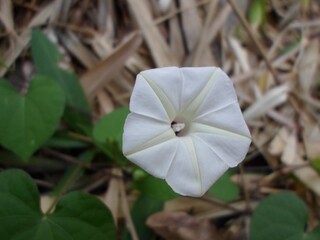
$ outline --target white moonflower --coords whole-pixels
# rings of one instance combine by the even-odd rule
[[[250,132],[243,118],[231,80],[220,68],[211,67],[187,68],[167,67],[143,71],[137,76],[130,103],[130,113],[125,121],[123,140],[123,152],[127,158],[154,176],[166,180],[173,190],[182,195],[198,197],[203,195],[210,187],[228,168],[237,166],[245,157],[251,142]]]

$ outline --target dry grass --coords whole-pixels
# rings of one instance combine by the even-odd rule
[[[312,162],[320,157],[319,101],[320,7],[319,1],[277,0],[269,0],[267,7],[267,18],[262,26],[256,27],[247,22],[246,13],[250,3],[246,0],[237,1],[181,0],[174,1],[138,0],[98,1],[80,0],[67,1],[59,0],[31,0],[27,1],[13,0],[2,0],[0,4],[0,53],[2,65],[9,67],[0,67],[0,75],[5,76],[9,70],[26,73],[24,66],[31,62],[28,48],[31,27],[40,26],[59,46],[64,58],[62,65],[78,73],[83,87],[90,101],[95,118],[105,115],[117,107],[128,104],[135,77],[138,72],[145,69],[174,65],[179,66],[219,66],[229,74],[234,81],[240,103],[253,137],[253,143],[246,161],[240,174],[233,179],[241,185],[244,193],[242,199],[228,206],[199,200],[180,199],[167,203],[167,210],[192,210],[197,219],[216,219],[254,208],[256,201],[267,194],[285,189],[295,191],[309,203],[310,208],[316,208],[320,195],[320,176],[312,166]],[[225,235],[226,239],[245,239],[246,216],[232,220],[225,231],[230,235]],[[117,218],[122,216],[114,209],[125,206],[117,197],[126,198],[123,186],[119,183],[112,181],[110,191],[122,193],[114,199],[106,198]],[[318,214],[312,214],[310,221],[313,227],[319,220]],[[124,212],[130,225],[129,211],[125,208]]]

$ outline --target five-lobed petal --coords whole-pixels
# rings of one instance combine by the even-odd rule
[[[123,152],[127,158],[151,174],[159,178],[165,179],[174,191],[182,195],[198,197],[203,195],[218,178],[230,167],[235,167],[244,159],[251,142],[251,136],[240,109],[232,82],[229,78],[220,68],[210,67],[185,68],[167,67],[143,71],[138,74],[130,102],[130,112],[124,125],[123,146]]]

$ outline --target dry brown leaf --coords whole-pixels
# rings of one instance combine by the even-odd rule
[[[86,73],[81,76],[80,81],[86,94],[91,101],[99,89],[100,89],[118,73],[125,64],[129,57],[131,57],[134,52],[136,52],[142,41],[140,33],[133,33],[121,44],[104,60],[95,65],[93,68],[89,69]]]
[[[14,36],[16,35],[14,27],[14,22],[12,8],[12,1],[10,0],[1,0],[0,3],[0,20],[6,29],[6,31]]]
[[[208,49],[210,49],[210,45],[212,41],[213,41],[226,20],[231,11],[230,6],[226,3],[223,9],[216,14],[215,12],[217,3],[217,1],[212,1],[209,7],[209,12],[205,22],[204,27],[196,48],[187,60],[186,65],[190,64],[192,66],[203,66],[214,65],[213,58],[212,54],[209,54],[209,57],[212,61],[203,56],[208,56]]]
[[[320,52],[319,43],[318,39],[313,41],[306,44],[300,55],[299,59],[297,63],[300,70],[299,73],[299,83],[304,93],[304,94],[308,95],[310,94],[310,90],[314,82],[316,75],[316,71],[319,65],[319,54]]]
[[[87,68],[92,68],[98,61],[98,60],[87,47],[85,47],[76,35],[71,32],[67,32],[66,34],[61,35],[61,39],[63,43],[65,46],[69,51],[74,56]]]
[[[99,104],[100,108],[100,115],[101,117],[111,112],[115,109],[115,107],[113,103],[111,98],[108,93],[103,90],[97,93],[97,100]]]
[[[201,240],[205,240],[220,239],[215,229],[214,225],[210,223],[207,219],[198,220],[188,214],[184,212],[161,212],[151,215],[147,220],[147,225],[160,235],[162,237],[169,240],[192,240],[196,239]]]
[[[262,179],[263,175],[254,173],[246,173],[242,175],[238,174],[236,174],[231,177],[231,180],[242,188],[244,188],[245,187],[247,191],[252,192],[257,190],[258,182]]]
[[[174,54],[178,62],[181,64],[183,60],[185,53],[183,40],[182,35],[180,29],[179,21],[178,17],[174,17],[169,21],[170,33],[170,48],[171,50]],[[171,7],[171,11],[176,11],[176,7],[172,4]]]
[[[269,145],[268,150],[272,155],[280,156],[283,152],[285,148],[286,144],[286,139],[288,139],[289,135],[289,133],[287,129],[285,128],[281,128],[278,132],[278,133],[273,139]]]
[[[301,158],[302,151],[298,151],[297,142],[296,138],[295,133],[289,133],[288,130],[283,127],[279,132],[275,138],[273,145],[280,142],[284,142],[284,147],[276,152],[282,154],[281,161],[285,166],[292,168],[293,173],[302,183],[320,197],[320,175],[310,166],[306,164],[308,163]],[[294,152],[295,153],[291,153],[291,151]]]
[[[265,114],[271,109],[282,104],[287,100],[289,88],[288,85],[282,85],[280,86],[274,87],[274,88],[270,90],[264,95],[255,102],[248,108],[244,111],[244,118],[248,121],[252,120]]]
[[[304,166],[306,163],[301,157],[296,155],[296,156],[293,163],[293,167],[298,166],[303,166],[294,170],[293,169],[293,174],[307,187],[311,190],[319,197],[320,195],[320,177],[318,173],[310,166]]]
[[[182,12],[181,16],[182,26],[186,41],[187,48],[189,52],[192,52],[196,46],[197,42],[198,42],[201,35],[203,24],[199,12],[197,8],[193,7],[196,6],[196,0],[183,0],[181,1],[180,2],[180,8],[185,9],[189,9],[183,12]],[[192,7],[194,8],[189,8]]]
[[[96,54],[98,55],[100,59],[105,59],[113,50],[112,44],[109,42],[105,35],[102,35],[97,33],[93,35],[93,37],[89,42],[93,48],[95,53]]]
[[[236,38],[229,36],[228,38],[230,46],[232,51],[235,55],[241,67],[242,71],[243,72],[245,73],[250,71],[251,69],[248,58],[248,55],[246,49],[243,48],[240,43]]]
[[[308,126],[306,126],[303,132],[303,139],[305,144],[307,155],[310,160],[319,159],[320,157],[320,132],[319,125],[317,124],[311,124]]]
[[[150,9],[148,9],[148,3],[144,0],[138,0],[140,1],[132,0],[127,0],[131,10],[140,28],[146,42],[153,57],[155,63],[157,67],[174,66],[178,66],[178,61],[171,52],[169,47],[160,33],[152,18]]]
[[[129,202],[128,200],[126,191],[124,183],[122,171],[120,170],[119,174],[121,178],[119,186],[119,188],[121,199],[120,197],[121,205],[121,209],[124,215],[126,222],[127,227],[129,232],[130,232],[132,239],[133,240],[139,240],[134,224],[132,220],[129,206]]]
[[[54,200],[54,198],[50,196],[46,195],[41,195],[40,200],[40,207],[43,213],[47,212],[47,211],[53,202]]]
[[[110,179],[108,190],[105,194],[103,198],[103,202],[107,205],[111,212],[114,220],[115,224],[117,224],[119,218],[120,200],[121,195],[120,188],[121,181],[120,179],[122,176],[121,170],[116,168],[113,168],[111,172],[112,176],[115,176]]]
[[[295,159],[298,154],[297,149],[297,137],[295,132],[292,132],[286,140],[286,145],[284,149],[281,157],[281,161],[286,164],[289,165],[294,163]]]
[[[7,66],[11,66],[13,63],[29,43],[31,30],[32,28],[43,24],[50,19],[52,19],[52,16],[56,14],[54,10],[60,7],[60,6],[63,1],[61,0],[56,0],[51,3],[44,8],[32,19],[27,28],[23,30],[19,36],[15,39],[14,47],[13,49],[9,49],[6,53],[3,54],[3,63]],[[2,76],[7,72],[8,68],[0,68],[0,76]]]

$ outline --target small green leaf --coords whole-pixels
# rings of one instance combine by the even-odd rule
[[[97,146],[105,153],[111,158],[116,161],[121,159],[126,161],[126,159],[122,153],[122,139],[124,123],[129,111],[128,107],[120,108],[105,116],[98,122],[94,128],[93,133],[93,138]]]
[[[312,167],[318,172],[319,175],[320,173],[320,159],[314,159],[316,160],[312,160],[311,163]]]
[[[303,201],[293,194],[288,192],[283,192],[281,193],[273,194],[262,201],[254,212],[250,228],[250,240],[267,240],[271,239],[276,240],[290,239],[301,240],[313,240],[320,239],[320,233],[319,228],[310,233],[305,232],[308,217],[307,208]]]
[[[23,95],[17,92],[9,82],[0,79],[0,143],[5,147],[11,150],[24,160],[27,161],[34,152],[46,142],[55,130],[59,122],[63,112],[65,104],[65,97],[64,93],[58,84],[48,78],[38,76],[32,80],[27,94]]]
[[[61,198],[53,214],[45,215],[41,212],[39,205],[40,197],[36,187],[30,176],[20,170],[8,170],[0,173],[0,222],[0,233],[1,239],[12,240],[41,240],[45,239],[58,240],[95,240],[116,239],[116,232],[111,213],[101,201],[87,194],[76,192],[68,194]]]
[[[252,25],[256,27],[260,27],[263,23],[266,17],[266,1],[264,0],[253,0],[251,3],[249,10],[249,20]]]
[[[82,87],[80,85],[76,75],[58,67],[58,62],[61,58],[61,54],[59,52],[57,47],[38,29],[34,29],[32,32],[31,46],[32,54],[37,74],[49,77],[54,80],[57,81],[65,92],[67,100],[67,106],[66,110],[64,114],[64,119],[68,125],[73,127],[75,130],[89,134],[91,131],[91,127],[90,111],[88,103],[83,91]]]
[[[147,177],[140,178],[137,180],[133,182],[133,188],[137,189],[143,194],[150,198],[163,201],[169,200],[174,198],[178,196],[169,186],[164,180],[156,178],[150,175],[145,176]]]
[[[33,29],[32,32],[31,44],[32,50],[33,60],[34,60],[37,73],[39,74],[42,72],[48,72],[53,66],[57,66],[57,64],[62,58],[62,56],[55,44],[48,39],[39,29]]]
[[[235,171],[231,169],[232,170],[229,170],[215,182],[213,186],[208,190],[208,194],[220,200],[225,201],[232,201],[238,198],[240,194],[240,190],[238,186],[234,183],[230,179],[232,175],[233,175]]]
[[[100,119],[100,120],[96,125],[93,131],[93,137],[96,142],[101,144],[105,143],[107,139],[111,139],[116,141],[119,145],[120,148],[122,145],[122,141],[123,129],[126,118],[129,113],[129,111],[128,107],[122,107],[124,108],[119,108],[115,110],[109,114]]]

